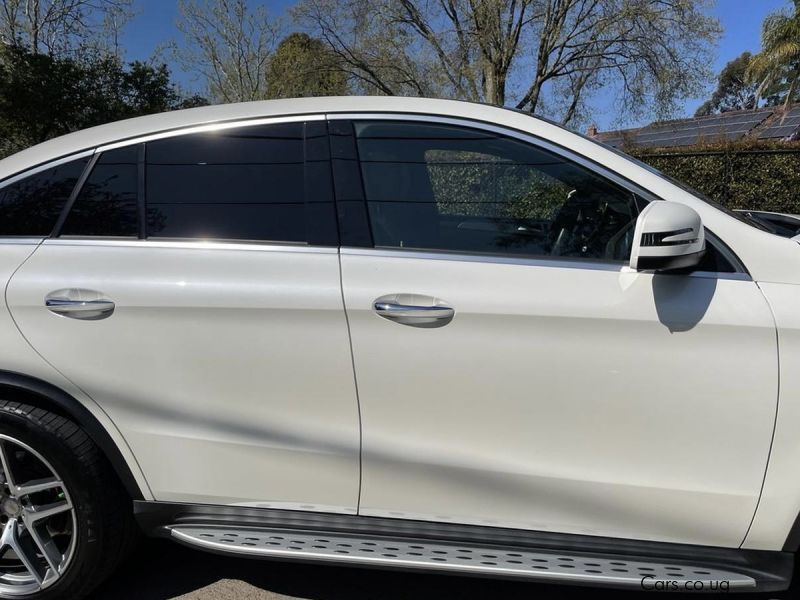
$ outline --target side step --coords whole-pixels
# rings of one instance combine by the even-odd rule
[[[688,564],[684,561],[632,560],[611,556],[602,556],[561,551],[557,553],[510,546],[498,546],[435,542],[408,538],[391,538],[361,534],[322,533],[313,531],[263,528],[204,526],[186,524],[167,527],[173,539],[188,545],[212,551],[259,557],[409,569],[529,579],[535,581],[625,588],[685,591],[754,591],[757,581],[749,575],[718,567]]]

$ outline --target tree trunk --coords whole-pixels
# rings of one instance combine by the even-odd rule
[[[485,64],[483,69],[484,89],[484,102],[498,106],[504,106],[506,93],[506,74],[495,65],[489,64]]]

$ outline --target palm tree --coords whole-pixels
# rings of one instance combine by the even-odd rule
[[[785,82],[789,85],[784,108],[788,107],[800,83],[800,0],[793,0],[794,7],[793,14],[783,10],[767,15],[762,26],[762,51],[753,57],[747,70],[747,74],[750,80],[760,84],[757,94],[758,99],[767,87]]]

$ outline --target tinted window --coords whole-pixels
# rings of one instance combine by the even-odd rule
[[[137,190],[138,182],[138,160],[139,144],[119,149],[104,152],[99,158],[81,189],[61,231],[61,235],[90,236],[138,236],[138,218]]]
[[[396,122],[356,122],[357,142],[374,241],[376,246],[522,255],[539,255],[624,260],[629,256],[634,221],[638,213],[634,195],[589,171],[556,155],[517,140],[482,131],[443,125]]]
[[[40,172],[0,188],[0,236],[49,236],[76,183],[86,166],[88,159],[78,159]]]
[[[206,238],[300,242],[306,242],[303,123],[292,123],[249,127],[176,137],[148,143],[146,184],[147,230],[149,236]]]

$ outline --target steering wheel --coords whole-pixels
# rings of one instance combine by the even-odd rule
[[[600,251],[595,253],[603,257],[607,248],[595,248],[607,226],[610,212],[607,202],[603,202],[590,195],[586,198],[579,190],[575,189],[567,194],[567,199],[558,212],[553,220],[548,238],[550,243],[551,254],[555,256],[590,256],[593,249]]]

